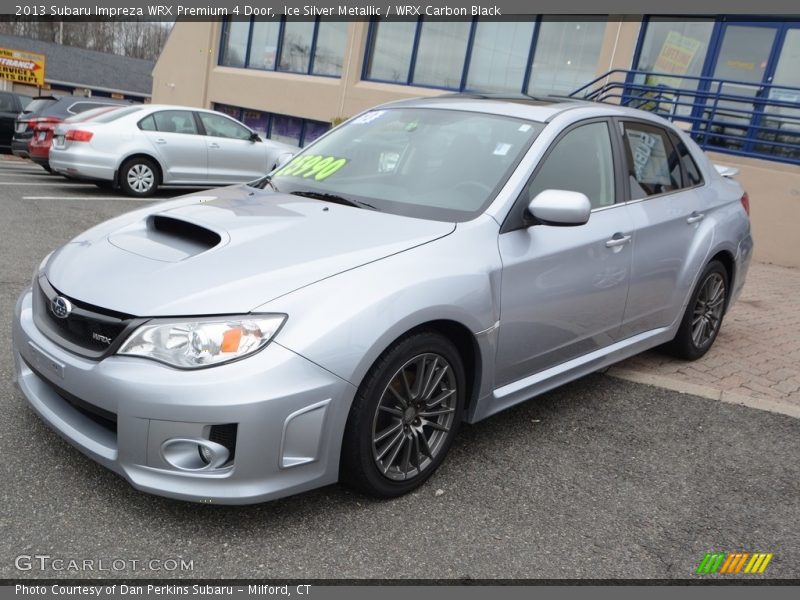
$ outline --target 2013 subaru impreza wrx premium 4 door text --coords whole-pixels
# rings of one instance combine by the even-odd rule
[[[715,168],[687,135],[654,114],[594,103],[455,96],[395,103],[365,112],[340,125],[259,181],[190,195],[131,212],[90,229],[45,258],[16,306],[13,339],[18,384],[33,409],[54,429],[84,453],[126,478],[135,488],[170,497],[210,503],[252,503],[285,496],[341,480],[376,496],[397,496],[420,486],[442,463],[462,421],[475,422],[554,387],[660,344],[686,359],[697,359],[714,343],[725,313],[743,286],[752,251],[747,195],[724,168]]]

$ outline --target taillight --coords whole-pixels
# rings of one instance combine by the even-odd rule
[[[65,136],[66,140],[78,142],[88,142],[93,138],[93,133],[89,131],[80,130],[76,130],[72,129],[67,132]]]
[[[26,126],[26,130],[47,129],[52,129],[56,124],[61,122],[62,119],[55,117],[37,117],[23,121]]]
[[[743,207],[745,211],[748,216],[750,215],[750,208],[749,197],[747,191],[746,193],[745,191],[740,200]]]

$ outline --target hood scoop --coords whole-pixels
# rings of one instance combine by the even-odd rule
[[[226,233],[217,231],[203,224],[189,220],[161,214],[149,215],[145,220],[134,223],[109,235],[107,241],[118,248],[151,259],[166,262],[177,262],[197,255],[228,242],[229,238]]]

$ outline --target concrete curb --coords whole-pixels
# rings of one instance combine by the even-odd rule
[[[741,405],[756,409],[785,415],[796,418],[800,418],[800,406],[778,400],[757,398],[729,392],[715,388],[691,383],[678,379],[636,370],[617,367],[611,367],[605,375],[628,381],[650,385],[727,403]]]

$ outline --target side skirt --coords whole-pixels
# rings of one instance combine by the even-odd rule
[[[495,389],[490,397],[482,399],[474,417],[469,422],[475,422],[588,374],[599,370],[671,340],[675,333],[675,326],[668,326],[641,333],[608,346]]]

